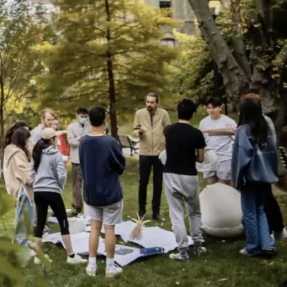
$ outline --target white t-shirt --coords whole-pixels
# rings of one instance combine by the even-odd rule
[[[231,160],[232,156],[232,152],[234,139],[234,136],[209,136],[208,134],[204,134],[206,141],[207,146],[214,150],[218,158],[219,162],[228,161],[226,160]],[[232,119],[229,117],[225,115],[221,115],[220,119],[214,120],[210,118],[212,117],[209,116],[200,121],[199,128],[201,130],[221,129],[224,128],[237,126],[236,122]]]

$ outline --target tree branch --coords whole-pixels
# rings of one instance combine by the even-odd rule
[[[242,23],[242,20],[240,14],[240,6],[241,0],[233,0],[235,1],[231,1],[230,7],[231,17],[234,25],[233,29],[235,34],[232,38],[233,45],[234,51],[234,56],[240,66],[249,80],[251,80],[251,69],[250,64],[246,55],[245,50],[244,44],[243,37],[240,27]]]
[[[188,0],[193,10],[198,21],[200,30],[204,40],[206,43],[210,53],[212,57],[216,63],[221,74],[223,78],[227,93],[233,100],[237,101],[241,95],[247,92],[249,88],[249,82],[244,72],[235,59],[222,36],[214,21],[210,10],[208,4],[208,0]]]

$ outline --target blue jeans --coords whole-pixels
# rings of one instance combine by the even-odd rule
[[[33,224],[34,211],[33,204],[31,204],[28,197],[23,187],[20,192],[19,200],[18,201],[16,205],[15,214],[15,241],[20,245],[26,246],[28,247],[29,245],[28,241],[28,237],[32,230]]]
[[[246,235],[246,252],[251,255],[256,255],[261,253],[265,249],[270,248],[274,248],[275,240],[270,236],[269,228],[266,216],[264,209],[266,199],[268,195],[268,188],[270,188],[270,184],[260,183],[248,183],[242,188],[241,197],[241,203],[243,215],[243,224],[245,229]]]

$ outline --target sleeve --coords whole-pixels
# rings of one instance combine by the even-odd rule
[[[66,170],[62,155],[61,154],[59,151],[57,154],[56,163],[56,167],[57,173],[59,184],[63,190],[66,183],[67,177],[67,170]]]
[[[34,163],[32,162],[30,170],[30,177],[32,181],[33,183],[35,179],[35,174],[36,174],[34,166]]]
[[[275,127],[272,121],[269,117],[265,116],[265,118],[267,122],[271,133],[272,139],[273,142],[276,147],[277,144],[277,139]]]
[[[137,128],[141,125],[138,113],[137,111],[135,114],[133,129],[135,130],[133,130],[133,134],[137,137],[141,137],[140,133],[139,135],[139,130],[135,128]]]
[[[242,134],[238,133],[237,132],[235,139],[234,145],[233,146],[233,150],[231,164],[231,173],[233,185],[235,189],[241,189],[244,183],[244,178],[245,170],[247,169],[252,157],[252,151],[245,148],[241,145],[239,143],[240,137],[244,136],[246,137],[247,136]]]
[[[109,164],[111,168],[117,170],[119,175],[123,174],[123,173],[125,169],[126,161],[124,156],[123,156],[121,148],[116,140],[113,139],[111,143],[111,153],[109,159]]]
[[[40,139],[41,138],[39,129],[40,128],[36,127],[30,132],[31,136],[31,138],[30,136],[32,146],[36,145],[37,143]]]
[[[79,145],[79,139],[78,141],[77,137],[75,137],[72,131],[72,126],[69,125],[67,129],[67,139],[70,146],[74,147],[78,147]]]
[[[14,158],[17,168],[15,171],[15,175],[17,179],[18,179],[25,185],[30,185],[32,184],[32,180],[30,174],[30,163],[27,158],[24,152],[19,152],[17,156],[17,160],[16,158]]]
[[[196,146],[196,149],[204,149],[206,146],[206,142],[203,134],[199,129],[197,137],[198,138]]]
[[[163,120],[163,126],[166,127],[171,124],[170,119],[168,112],[165,112],[165,114]]]

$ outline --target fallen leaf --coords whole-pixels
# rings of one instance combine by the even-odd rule
[[[219,280],[220,282],[229,280],[229,278],[223,278]]]
[[[178,285],[181,283],[178,281],[175,282],[177,286]]]
[[[126,244],[122,241],[119,241],[119,244],[124,245]]]

